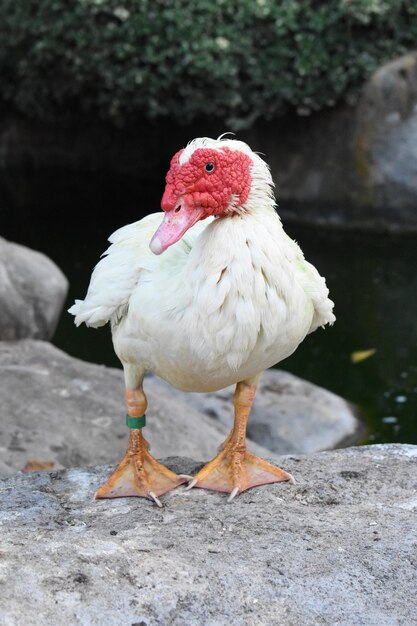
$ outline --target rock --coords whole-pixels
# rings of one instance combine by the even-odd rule
[[[156,626],[202,624],[221,626],[256,625],[350,626],[362,624],[392,626],[417,623],[414,604],[417,549],[415,529],[417,457],[417,446],[397,445],[378,445],[280,459],[280,464],[295,475],[298,485],[276,484],[249,490],[227,505],[225,495],[196,489],[186,492],[181,488],[163,497],[164,508],[159,509],[145,499],[130,498],[95,502],[93,493],[110,471],[110,467],[75,469],[50,473],[18,474],[0,480],[1,574],[2,625],[45,624],[116,626],[120,624]],[[178,458],[165,460],[176,472],[194,473],[200,465],[189,460]]]
[[[0,473],[10,473],[24,468],[29,461],[54,462],[57,468],[119,461],[125,451],[127,440],[127,429],[125,424],[124,383],[122,371],[84,362],[69,356],[49,343],[31,340],[15,342],[0,342],[0,396],[1,402],[0,439]],[[149,403],[147,435],[151,443],[152,453],[157,457],[175,453],[188,456],[195,455],[207,460],[215,455],[217,448],[229,431],[221,424],[198,412],[178,398],[172,398],[170,392],[163,391],[155,378],[146,382],[146,391]],[[263,448],[254,444],[250,448],[262,457],[271,454]]]
[[[254,441],[277,454],[300,453],[309,453],[332,448],[357,442],[363,433],[363,427],[358,418],[356,409],[342,398],[326,390],[286,372],[273,369],[265,371],[260,381],[248,425],[248,436]],[[170,388],[163,380],[157,383],[168,393],[173,393],[198,411],[216,419],[229,430],[233,423],[233,402],[234,386],[214,393],[201,394],[195,393],[184,393]]]
[[[54,333],[65,299],[68,287],[68,283],[64,275],[54,263],[45,255],[20,245],[11,243],[0,237],[0,339],[8,341],[25,338],[50,339]]]
[[[417,226],[417,51],[397,59],[381,67],[372,77],[366,86],[358,112],[357,144],[358,156],[363,173],[370,202],[374,207],[387,207],[393,214],[392,221]]]
[[[8,473],[23,469],[28,462],[54,462],[58,468],[119,461],[126,447],[127,431],[125,424],[124,385],[122,371],[76,360],[46,342],[27,340],[15,343],[0,343],[0,395],[2,406],[2,418],[0,424],[0,473]],[[285,452],[304,452],[336,446],[349,439],[356,441],[360,433],[359,423],[352,409],[344,400],[333,394],[284,372],[268,371],[264,375],[249,424],[252,451],[261,456]],[[176,453],[208,459],[214,456],[217,448],[230,430],[233,420],[233,388],[210,394],[186,394],[178,391],[156,377],[148,377],[144,384],[149,403],[147,432],[155,457]]]
[[[350,228],[374,230],[417,231],[417,52],[413,52],[380,67],[364,86],[362,94],[356,106],[338,106],[304,118],[283,119],[252,129],[247,139],[267,155],[274,177],[277,182],[281,217],[287,222],[315,223]]]

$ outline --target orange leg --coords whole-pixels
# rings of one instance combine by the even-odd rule
[[[236,387],[234,404],[235,408],[235,420],[233,429],[227,438],[217,456],[202,468],[188,486],[187,489],[195,487],[230,493],[229,502],[239,493],[256,486],[266,484],[283,481],[295,482],[291,475],[285,471],[263,460],[246,450],[246,425],[257,387],[241,381]]]
[[[155,501],[158,506],[162,506],[157,497],[188,481],[189,477],[182,475],[177,475],[156,460],[148,451],[149,445],[143,436],[141,428],[131,428],[127,450],[121,462],[103,486],[99,488],[96,494],[96,498],[111,498],[133,496],[146,497]],[[129,417],[140,417],[144,415],[147,407],[146,397],[141,387],[134,389],[130,388],[126,389],[126,401]]]

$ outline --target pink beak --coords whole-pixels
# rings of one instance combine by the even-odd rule
[[[153,253],[158,255],[165,251],[170,246],[178,241],[186,232],[190,228],[203,217],[204,211],[202,208],[188,208],[184,202],[183,204],[179,204],[173,209],[166,211],[162,222],[155,233],[150,243],[150,248]]]

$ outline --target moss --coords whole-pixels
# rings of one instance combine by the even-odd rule
[[[71,112],[88,112],[121,126],[130,124],[141,117],[154,118],[169,116],[184,122],[201,115],[223,117],[232,128],[247,127],[258,117],[271,118],[293,107],[303,115],[343,100],[352,101],[365,78],[382,62],[413,48],[417,39],[417,6],[414,0],[281,0],[106,0],[4,0],[0,5],[0,70],[2,78],[1,99],[27,116],[44,119]]]

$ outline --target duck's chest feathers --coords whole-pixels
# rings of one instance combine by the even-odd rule
[[[304,292],[295,281],[285,248],[286,242],[280,223],[274,212],[269,220],[260,220],[250,216],[237,216],[214,221],[201,235],[197,245],[191,253],[186,270],[186,281],[189,291],[189,306],[183,309],[182,317],[192,334],[195,349],[215,362],[223,358],[232,369],[239,369],[249,358],[270,359],[275,362],[277,356],[282,357],[282,351],[290,353],[305,335],[311,320],[311,308],[307,304]]]
[[[141,362],[144,369],[152,371],[176,386],[185,390],[204,391],[214,390],[255,375],[292,353],[308,332],[312,317],[312,306],[304,291],[295,279],[285,248],[287,239],[274,212],[269,220],[260,220],[246,216],[213,220],[201,234],[184,262],[144,276],[130,302],[128,315],[113,332],[116,351],[122,360]]]

